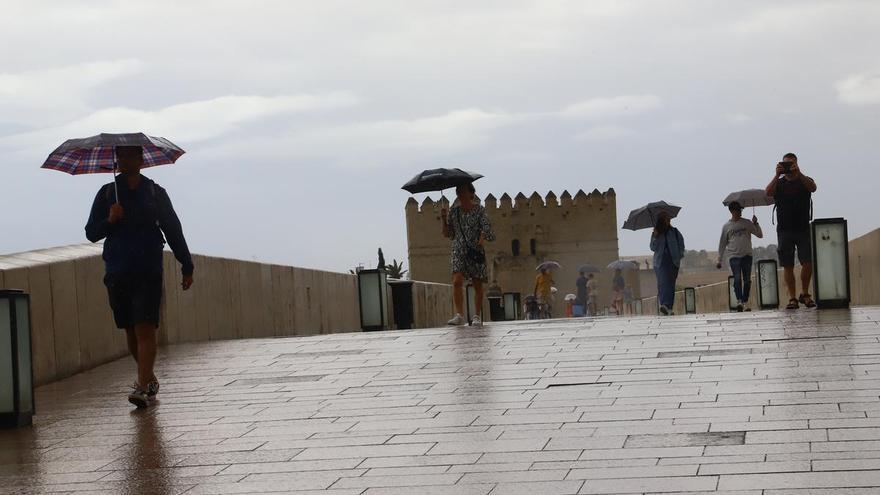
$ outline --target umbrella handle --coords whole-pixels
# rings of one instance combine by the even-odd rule
[[[113,170],[114,182],[113,180],[114,186],[114,191],[115,199],[117,204],[119,203],[118,188],[117,179],[116,181],[117,175],[117,162],[114,155],[114,166]]]

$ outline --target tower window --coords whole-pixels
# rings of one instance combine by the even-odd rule
[[[536,255],[536,238],[535,240],[534,238],[530,240],[530,254],[532,255]]]
[[[519,256],[520,252],[520,243],[518,239],[514,239],[511,243],[511,251],[513,256]]]

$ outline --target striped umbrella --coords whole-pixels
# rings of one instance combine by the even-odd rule
[[[141,146],[143,150],[144,163],[143,168],[173,163],[186,152],[165,138],[149,136],[142,133],[114,134],[103,133],[91,137],[67,140],[52,152],[43,164],[41,168],[57,170],[73,175],[100,173],[116,173],[116,161],[115,150],[116,146]]]

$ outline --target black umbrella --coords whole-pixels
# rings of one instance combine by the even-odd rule
[[[662,213],[666,213],[672,218],[676,217],[681,207],[669,204],[664,201],[650,203],[642,207],[631,211],[623,226],[624,229],[635,230],[654,228],[658,217]]]
[[[456,168],[440,168],[436,169],[428,169],[418,174],[401,187],[412,194],[424,192],[441,191],[445,189],[454,188],[460,185],[472,182],[483,177],[482,175],[466,171]]]

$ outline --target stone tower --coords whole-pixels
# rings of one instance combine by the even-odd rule
[[[499,199],[489,193],[483,202],[497,238],[486,245],[490,283],[496,280],[504,292],[519,292],[524,296],[534,291],[535,266],[544,261],[551,260],[561,262],[562,268],[556,271],[554,277],[558,290],[555,315],[562,315],[563,296],[568,293],[576,293],[577,267],[587,262],[602,269],[619,256],[617,231],[616,200],[614,189],[602,193],[598,189],[588,194],[580,190],[573,196],[566,190],[558,198],[552,191],[542,198],[536,191],[528,197],[521,193],[512,198],[506,192]],[[411,197],[406,204],[408,247],[411,278],[415,280],[443,283],[450,283],[450,241],[442,237],[441,209],[449,206],[444,197],[442,204],[427,197],[420,205]],[[600,306],[608,306],[611,294],[611,272],[598,273]]]

